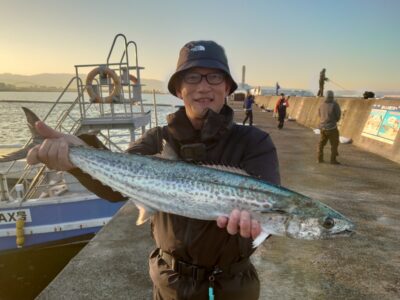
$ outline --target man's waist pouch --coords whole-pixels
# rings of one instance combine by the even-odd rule
[[[201,280],[208,279],[211,274],[219,274],[222,276],[227,276],[236,274],[244,271],[250,267],[251,265],[249,258],[242,259],[241,261],[237,262],[225,267],[216,266],[212,268],[208,268],[192,264],[179,260],[175,259],[170,253],[165,252],[161,249],[157,249],[159,257],[161,257],[169,266],[173,270],[182,276],[186,276],[191,277],[196,280]]]

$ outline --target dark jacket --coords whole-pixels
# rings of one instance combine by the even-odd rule
[[[339,104],[335,101],[333,96],[328,93],[328,94],[324,101],[320,106],[319,109],[320,125],[320,129],[329,130],[334,129],[337,127],[337,123],[340,119],[341,115],[341,110]]]
[[[254,97],[252,96],[248,96],[244,101],[243,107],[244,107],[246,111],[248,111],[252,110],[252,106],[254,103]]]
[[[179,109],[176,113],[167,116],[168,126],[153,128],[147,131],[142,138],[130,146],[128,152],[152,155],[162,151],[162,139],[166,140],[175,150],[182,159],[190,161],[239,167],[254,176],[275,184],[280,184],[279,169],[276,150],[269,135],[257,128],[238,125],[233,122],[233,112],[230,107],[224,106],[220,114],[209,111],[202,130],[195,130],[186,115],[184,108]],[[218,228],[215,221],[202,221],[165,213],[157,212],[152,221],[153,234],[157,247],[174,256],[176,259],[210,269],[218,265],[223,268],[249,257],[254,251],[251,244],[252,240],[235,235],[228,234],[226,230]],[[150,261],[150,272],[153,282],[161,291],[163,295],[160,299],[205,299],[207,295],[208,280],[195,284],[179,277],[155,253]],[[220,291],[215,286],[217,299],[256,299],[255,295],[259,294],[259,282],[253,266],[249,264],[249,268],[236,279],[231,278],[222,285],[222,281],[228,280],[222,276],[218,284]],[[76,169],[74,172],[78,179],[99,196],[108,199],[117,200],[117,193],[99,183],[91,184],[82,180],[86,175],[78,175]],[[243,293],[238,292],[238,283]],[[229,293],[235,290],[235,296]],[[250,297],[244,298],[245,292]]]

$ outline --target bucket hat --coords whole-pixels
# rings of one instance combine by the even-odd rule
[[[180,80],[180,75],[186,70],[196,67],[212,68],[221,70],[228,76],[231,82],[231,87],[229,95],[237,89],[237,85],[231,76],[227,58],[223,47],[213,41],[199,40],[201,41],[192,41],[184,45],[180,51],[176,71],[171,77],[168,83],[168,89],[172,94],[176,96],[176,86],[178,80]]]

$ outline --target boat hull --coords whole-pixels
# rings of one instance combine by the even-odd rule
[[[69,197],[29,200],[20,204],[19,202],[0,204],[0,251],[6,251],[19,248],[17,244],[17,235],[16,224],[18,219],[22,218],[25,220],[22,233],[24,242],[20,247],[30,247],[89,234],[95,234],[102,228],[123,205],[126,201],[116,202],[111,202],[100,198],[91,194],[84,196],[73,196]]]

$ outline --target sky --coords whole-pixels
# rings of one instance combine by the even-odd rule
[[[216,41],[225,48],[233,77],[240,83],[242,66],[246,65],[246,82],[251,85],[272,86],[278,81],[282,88],[317,89],[319,72],[326,67],[326,76],[331,80],[325,87],[335,89],[364,90],[383,90],[400,89],[400,0],[203,0],[199,1],[179,0],[116,0],[112,1],[94,0],[0,0],[0,73],[8,73],[28,75],[43,73],[75,73],[74,64],[104,64],[115,35],[121,33],[138,45],[139,64],[144,67],[142,78],[167,81],[175,69],[180,48],[188,41],[204,39]]]

